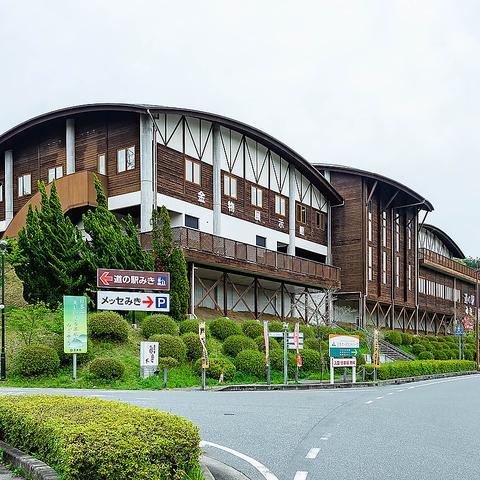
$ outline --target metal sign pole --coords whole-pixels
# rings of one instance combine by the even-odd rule
[[[201,386],[202,390],[205,390],[206,386],[206,369],[204,368],[202,368],[201,374],[202,372],[201,379]]]
[[[352,369],[352,383],[355,384],[356,382],[356,366],[353,366]]]
[[[284,336],[283,334],[284,342],[284,385],[288,385],[288,324],[284,324]]]
[[[73,365],[73,369],[72,376],[75,381],[77,378],[77,354],[75,353],[73,353],[72,357]]]

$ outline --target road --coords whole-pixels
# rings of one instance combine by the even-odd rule
[[[480,416],[476,410],[476,403],[480,395],[480,375],[476,375],[394,386],[358,389],[258,392],[231,392],[183,390],[163,391],[128,391],[0,388],[2,394],[31,393],[50,393],[78,395],[117,400],[144,407],[155,408],[184,416],[200,427],[202,439],[219,446],[206,445],[204,449],[209,455],[242,471],[251,479],[270,480],[310,480],[317,479],[338,480],[353,479],[394,480],[445,480],[463,478],[472,479],[480,477],[480,439]],[[223,451],[224,446],[234,452]]]

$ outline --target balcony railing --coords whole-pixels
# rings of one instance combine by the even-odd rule
[[[185,227],[173,227],[172,231],[175,244],[182,247],[186,252],[187,257],[198,257],[204,261],[210,260],[217,264],[231,265],[245,271],[269,277],[273,277],[294,283],[301,283],[340,288],[340,269],[314,261],[294,256],[214,235]]]
[[[477,275],[476,270],[469,267],[449,258],[427,249],[419,249],[419,257],[420,261],[431,266],[432,268],[436,268],[456,276],[467,277],[471,281],[475,281]]]

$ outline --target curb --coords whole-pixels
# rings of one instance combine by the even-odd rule
[[[248,480],[250,479],[238,470],[215,459],[202,455],[200,462],[202,469],[204,473],[205,480]],[[204,469],[209,473],[205,473]]]
[[[21,467],[32,480],[60,480],[53,468],[29,455],[1,441],[0,442],[0,448],[3,452],[3,462],[6,464],[11,464],[17,468]]]
[[[391,385],[416,382],[427,380],[446,378],[450,377],[465,376],[479,374],[479,371],[467,371],[465,372],[453,372],[441,374],[434,374],[418,376],[397,378],[396,379],[380,380],[376,382],[358,382],[354,384],[350,383],[337,383],[333,384],[327,383],[304,383],[283,385],[283,384],[266,385],[266,384],[229,385],[216,390],[221,392],[236,391],[268,391],[291,390],[333,389],[363,388],[368,387],[376,387],[386,385]]]

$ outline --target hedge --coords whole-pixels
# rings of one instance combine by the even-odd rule
[[[378,374],[378,379],[382,380],[396,378],[444,373],[470,371],[476,370],[476,363],[472,361],[462,360],[418,360],[416,361],[406,361],[392,362],[381,364],[377,370]],[[372,373],[373,369],[373,365],[369,364],[364,366],[368,373]]]
[[[236,368],[234,364],[229,360],[225,358],[218,358],[214,357],[209,359],[209,367],[206,371],[206,377],[215,379],[219,380],[221,371],[225,372],[224,373],[224,379],[227,381],[232,380],[235,376],[236,372]],[[201,372],[202,359],[198,359],[194,366],[194,369],[199,376]]]
[[[118,379],[122,377],[124,373],[125,368],[122,362],[114,358],[104,357],[97,357],[90,363],[89,368],[90,373],[95,377],[100,379],[109,380]]]
[[[235,365],[238,371],[244,372],[257,377],[262,378],[266,376],[266,365],[265,354],[256,350],[242,350],[237,354],[235,361]]]
[[[265,340],[263,335],[255,338],[254,340],[257,345],[258,349],[259,350],[264,352],[265,350]],[[270,350],[280,348],[280,344],[279,343],[275,338],[271,337],[269,337],[269,346]]]
[[[232,357],[236,357],[242,350],[258,350],[256,342],[250,338],[242,335],[234,335],[230,336],[224,341],[223,348],[224,353]]]
[[[283,371],[284,365],[284,353],[283,349],[275,349],[270,351],[270,361],[271,369],[278,371]],[[288,369],[290,370],[295,368],[296,362],[296,355],[292,352],[288,352]]]
[[[89,480],[93,479],[114,480],[146,480],[183,478],[184,473],[197,464],[200,454],[198,429],[188,421],[172,414],[149,410],[117,402],[66,396],[33,395],[5,397],[0,404],[0,435],[5,442],[45,462],[54,468],[63,480]]]
[[[304,339],[304,347],[310,349],[318,351],[320,350],[320,340],[314,337],[311,337]]]
[[[161,334],[166,334],[175,336],[179,334],[179,327],[177,323],[174,319],[167,315],[157,314],[146,316],[141,325],[143,334],[145,338],[149,339],[152,335]],[[198,334],[198,328],[197,331]]]
[[[190,361],[194,361],[202,356],[203,348],[198,333],[197,334],[190,332],[182,335],[181,338],[184,343],[186,347],[186,353],[187,357]],[[207,351],[208,349],[208,343],[207,345]]]
[[[432,351],[431,351],[425,350],[427,351],[423,351],[418,354],[418,359],[421,360],[430,360],[434,359],[434,355]]]
[[[30,344],[19,349],[13,360],[13,370],[16,374],[27,377],[55,374],[60,366],[60,361],[57,352],[52,348],[47,346],[41,345]]]
[[[107,311],[97,312],[88,316],[88,330],[92,338],[102,340],[106,340],[120,342],[126,342],[128,339],[129,326],[127,321],[122,316],[116,312]]]
[[[384,340],[394,345],[399,346],[402,344],[402,336],[400,332],[395,331],[391,330],[393,331],[388,331],[384,333]]]
[[[180,330],[180,334],[182,335],[188,333],[195,333],[197,336],[199,332],[199,327],[200,321],[191,319],[192,320],[185,320],[181,321],[178,325]],[[206,331],[208,337],[209,332],[208,331],[208,323],[206,326]]]
[[[259,336],[263,335],[264,331],[264,329],[263,324],[255,320],[249,320],[242,322],[241,327],[243,332],[245,336],[249,337],[252,339],[254,339]]]
[[[171,357],[176,359],[179,363],[183,363],[186,359],[187,349],[185,344],[180,337],[166,334],[159,335],[152,335],[148,340],[159,343],[159,357]]]
[[[228,337],[234,335],[242,335],[242,330],[239,324],[225,317],[219,317],[209,323],[209,328],[212,335],[216,338],[222,341]]]
[[[313,371],[320,372],[321,368],[320,355],[319,351],[306,348],[300,351],[300,355],[302,359],[303,366],[302,367],[303,370],[311,372]]]

